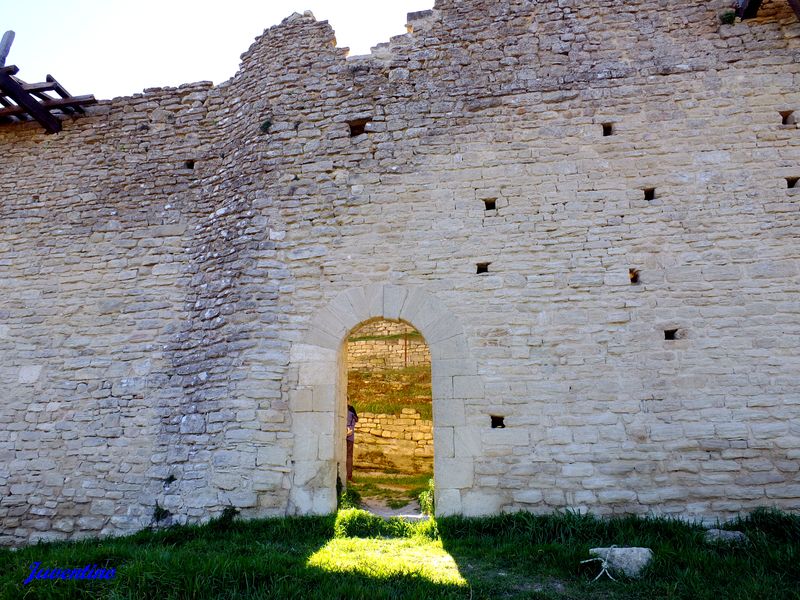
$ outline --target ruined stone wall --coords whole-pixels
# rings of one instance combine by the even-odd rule
[[[219,86],[198,84],[107,101],[48,137],[32,125],[1,125],[0,359],[0,543],[121,533],[149,525],[157,502],[179,522],[205,519],[233,503],[247,516],[323,512],[333,506],[342,413],[333,403],[342,390],[335,359],[352,328],[336,298],[348,297],[354,315],[405,319],[421,331],[432,349],[437,510],[468,514],[572,507],[604,514],[642,512],[713,518],[764,505],[800,509],[800,278],[798,189],[788,187],[800,173],[800,130],[780,113],[800,109],[800,23],[785,1],[765,0],[759,18],[731,26],[719,23],[728,0],[600,2],[439,0],[434,11],[368,57],[347,60],[328,24],[300,14],[269,30],[243,55],[240,73]],[[435,313],[460,324],[451,331],[426,318]],[[352,137],[348,122],[369,118],[365,133]],[[504,416],[506,428],[490,428],[490,415]]]
[[[421,418],[420,414],[412,409],[404,408],[400,415],[377,414],[364,412],[359,414],[359,420],[356,425],[354,451],[354,464],[357,469],[374,470],[389,469],[403,473],[415,474],[429,471],[434,454],[432,421]]]
[[[376,321],[365,325],[352,332],[347,342],[347,370],[388,369],[430,365],[430,353],[426,343],[417,330],[405,324],[388,321]]]

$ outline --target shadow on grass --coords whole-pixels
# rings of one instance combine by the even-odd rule
[[[475,598],[585,598],[636,599],[677,598],[697,600],[738,600],[800,598],[800,516],[760,509],[749,517],[726,527],[744,531],[752,541],[745,546],[709,545],[703,541],[705,529],[699,525],[663,518],[625,517],[606,519],[572,513],[538,516],[522,513],[480,519],[446,518],[438,519],[438,530],[444,548],[455,560],[461,573],[469,582]],[[613,546],[647,546],[654,551],[654,560],[639,580],[619,578],[616,582],[605,577],[593,583],[600,569],[597,563],[581,564],[589,555],[590,547]]]
[[[397,598],[465,598],[464,587],[436,579],[436,569],[426,571],[426,552],[419,553],[414,543],[409,544],[408,530],[387,528],[377,535],[389,534],[394,539],[372,540],[342,537],[370,525],[355,518],[343,526],[333,514],[328,517],[305,517],[251,521],[235,521],[226,526],[177,526],[158,531],[144,531],[128,537],[67,543],[45,543],[27,547],[15,552],[0,549],[0,596],[3,600],[84,598],[121,599],[163,599],[362,598],[371,600]],[[114,580],[36,580],[27,585],[22,584],[34,562],[40,562],[43,568],[77,568],[90,564],[118,569]],[[405,550],[418,552],[417,559],[407,564],[401,561],[387,567],[384,558],[397,557]],[[371,556],[364,555],[364,546],[371,546]]]
[[[719,600],[800,598],[800,516],[761,510],[731,526],[744,531],[752,542],[742,547],[704,544],[700,526],[662,519],[623,518],[608,520],[573,514],[538,516],[518,514],[479,519],[447,518],[421,523],[385,521],[361,510],[341,511],[338,516],[237,521],[142,532],[125,538],[35,545],[13,552],[0,549],[0,598],[210,599],[303,598],[362,598],[371,600],[402,598],[579,598],[642,599],[675,598]],[[656,558],[640,580],[590,582],[597,572],[597,565],[580,566],[590,547],[613,545],[652,547]],[[37,581],[21,586],[33,561],[48,567],[78,568],[88,564],[117,567],[117,577],[110,581]]]

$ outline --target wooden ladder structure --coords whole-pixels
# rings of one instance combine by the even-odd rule
[[[58,111],[64,115],[72,115],[85,112],[83,107],[97,103],[93,95],[71,96],[57,80],[48,74],[44,83],[27,83],[14,76],[19,72],[17,66],[3,66],[15,34],[10,31],[5,34],[0,42],[0,121],[26,121],[35,120],[49,133],[58,133],[62,127],[60,120],[53,111]],[[47,92],[54,92],[58,97],[50,96]]]

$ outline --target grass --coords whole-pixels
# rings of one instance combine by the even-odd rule
[[[0,599],[57,599],[66,598],[137,599],[191,599],[340,598],[389,599],[466,598],[610,599],[775,600],[800,598],[800,517],[763,509],[731,525],[745,532],[751,540],[747,546],[705,545],[701,526],[663,519],[626,517],[606,520],[572,513],[541,516],[514,514],[478,519],[452,517],[416,523],[382,519],[352,508],[327,517],[284,518],[250,521],[230,520],[202,526],[178,526],[158,531],[146,531],[124,538],[33,545],[14,552],[0,549]],[[580,564],[592,546],[645,545],[653,549],[656,558],[640,580],[591,581],[599,567]],[[110,581],[36,581],[22,588],[32,562],[61,567],[79,567],[88,563],[115,567],[118,575]]]
[[[431,371],[429,366],[411,366],[399,369],[383,370],[353,370],[348,372],[348,395],[351,402],[358,412],[400,415],[403,408],[410,408],[420,413],[423,419],[432,419]]]
[[[390,508],[394,509],[401,508],[418,498],[420,493],[427,489],[432,472],[412,475],[402,474],[394,474],[386,472],[363,472],[355,470],[353,480],[348,485],[348,490],[352,490],[359,494],[362,499],[377,499],[385,503]]]

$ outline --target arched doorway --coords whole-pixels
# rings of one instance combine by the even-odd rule
[[[492,513],[494,504],[485,501],[488,495],[475,488],[474,461],[481,452],[481,427],[476,421],[485,402],[482,378],[478,375],[476,362],[469,356],[466,339],[461,323],[437,298],[420,288],[376,284],[344,290],[314,316],[302,341],[291,345],[288,400],[291,414],[293,443],[291,489],[287,514],[328,514],[336,510],[336,475],[346,478],[346,404],[347,386],[345,346],[347,336],[357,325],[378,318],[408,322],[423,335],[430,349],[431,363],[435,494],[437,515]]]
[[[376,319],[357,326],[347,337],[345,349],[348,406],[353,409],[354,432],[348,429],[347,488],[361,496],[362,507],[381,514],[394,514],[396,510],[408,515],[420,512],[419,494],[428,489],[433,473],[434,458],[430,351],[421,333],[406,322]]]

